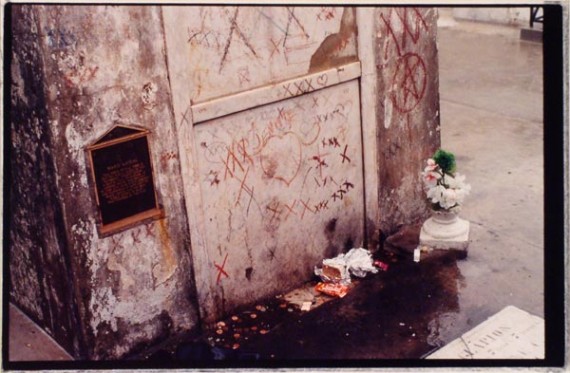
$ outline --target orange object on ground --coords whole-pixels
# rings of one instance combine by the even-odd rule
[[[320,292],[333,296],[341,298],[345,296],[348,292],[349,290],[348,286],[337,283],[326,283],[320,282],[316,285],[315,289]]]

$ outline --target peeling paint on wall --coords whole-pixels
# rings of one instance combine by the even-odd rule
[[[62,205],[57,192],[57,165],[51,152],[54,140],[50,133],[46,110],[46,98],[44,94],[45,75],[42,69],[42,58],[37,25],[38,21],[31,9],[24,7],[13,11],[14,27],[12,45],[18,45],[11,52],[11,106],[9,110],[10,141],[5,142],[10,154],[9,161],[9,212],[10,220],[8,224],[10,247],[8,254],[10,269],[9,285],[10,299],[66,348],[76,354],[82,349],[79,333],[74,333],[79,327],[77,304],[73,296],[73,284],[70,280],[68,249],[62,212]]]
[[[355,12],[355,8],[344,8],[342,13],[340,27],[338,32],[327,36],[316,51],[311,57],[309,70],[310,72],[317,71],[359,60],[356,53],[357,49],[356,41],[357,29]],[[327,17],[334,17],[335,13],[338,8],[330,8],[331,10],[325,13]]]
[[[36,15],[38,28],[37,45],[43,64],[36,63],[31,68],[42,75],[40,91],[47,92],[43,116],[35,127],[51,136],[53,141],[42,144],[57,166],[57,185],[53,182],[54,193],[61,202],[71,267],[62,272],[73,278],[78,317],[82,322],[73,328],[83,339],[84,349],[71,351],[76,356],[83,355],[93,359],[115,359],[133,353],[140,348],[197,327],[197,312],[191,300],[193,289],[191,259],[188,255],[188,229],[184,210],[177,148],[163,45],[155,38],[162,33],[159,7],[114,7],[110,10],[107,6],[16,6],[12,8],[28,8],[28,14],[16,14],[14,24]],[[157,221],[148,221],[107,237],[100,237],[97,232],[98,216],[85,148],[116,124],[136,125],[150,130],[150,144],[159,201],[165,212],[165,217]],[[21,96],[22,88],[18,86],[14,91],[15,96]],[[55,301],[67,307],[60,294]],[[45,298],[47,294],[36,294],[37,299]],[[13,240],[18,245],[26,244],[22,241]],[[25,94],[29,102],[32,96]]]

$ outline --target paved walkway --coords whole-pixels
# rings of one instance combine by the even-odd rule
[[[23,313],[10,303],[9,310],[9,317],[10,321],[9,330],[9,348],[8,352],[10,361],[63,361],[72,360],[71,356],[62,348],[45,332],[41,329]]]

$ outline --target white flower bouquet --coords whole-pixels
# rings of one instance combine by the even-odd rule
[[[456,167],[455,158],[452,153],[439,149],[432,158],[427,160],[427,165],[422,173],[422,177],[425,187],[427,197],[435,211],[441,210],[458,212],[465,198],[469,193],[471,188],[469,184],[465,183],[465,176],[455,172]]]

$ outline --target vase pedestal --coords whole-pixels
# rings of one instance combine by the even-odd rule
[[[469,221],[458,218],[457,213],[445,211],[434,211],[433,215],[425,221],[420,232],[420,245],[428,246],[435,249],[454,250],[462,251],[466,253],[469,243],[469,231],[470,225]]]

